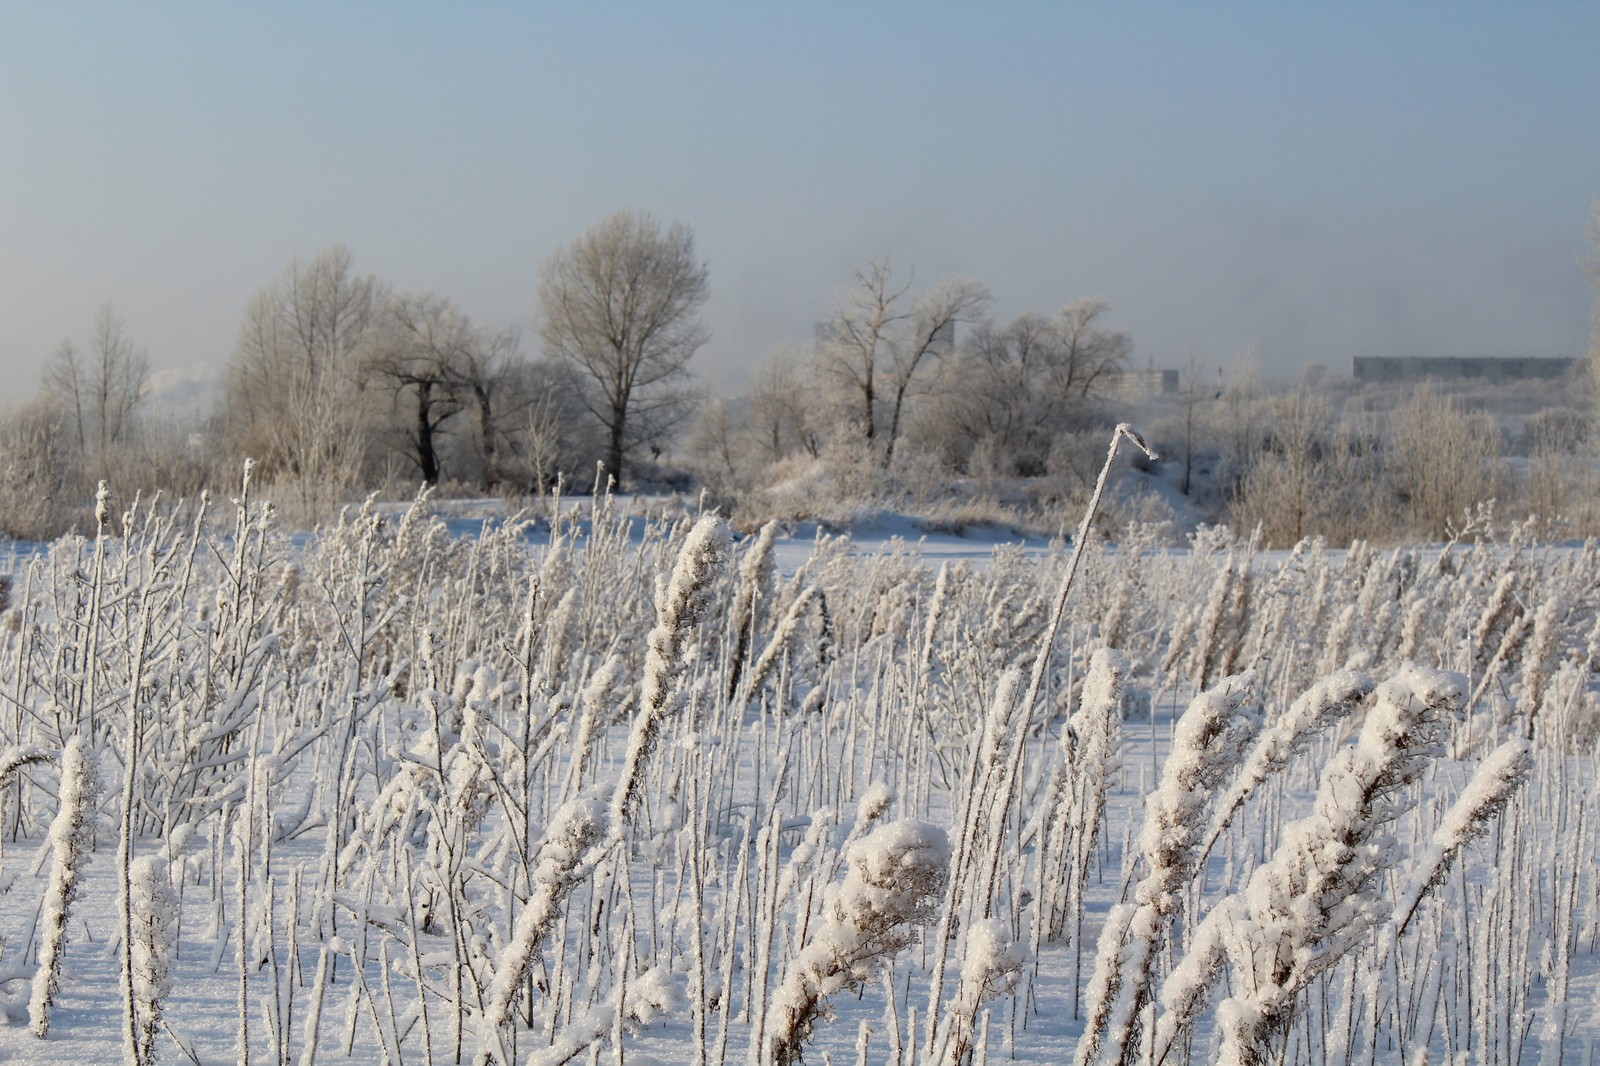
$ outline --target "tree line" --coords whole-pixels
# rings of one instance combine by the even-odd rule
[[[853,463],[889,472],[899,447],[936,448],[958,466],[975,447],[999,450],[1020,473],[1041,466],[1052,433],[1101,376],[1127,360],[1128,336],[1103,328],[1104,303],[1083,301],[1054,316],[1025,315],[1006,325],[987,320],[988,292],[980,283],[950,278],[918,294],[889,259],[867,264],[842,291],[803,359],[782,351],[765,364],[749,397],[715,401],[693,375],[690,361],[711,337],[701,313],[709,294],[709,272],[689,227],[626,209],[608,216],[546,259],[537,282],[534,353],[516,330],[479,326],[448,295],[402,291],[359,268],[343,245],[290,263],[247,302],[214,413],[203,425],[167,424],[143,413],[151,382],[150,359],[112,304],[100,308],[87,341],[65,340],[45,367],[40,397],[12,412],[0,431],[8,447],[0,494],[34,502],[8,511],[13,534],[37,537],[71,524],[99,479],[132,491],[193,495],[206,485],[231,485],[245,459],[295,519],[314,520],[372,487],[447,483],[478,493],[533,494],[563,482],[572,490],[634,482],[637,463],[681,488],[691,473],[656,461],[683,444],[691,470],[720,491],[733,487],[703,455],[712,437],[735,448],[729,402],[741,409],[738,447],[763,460],[855,452]],[[956,327],[970,331],[957,347]]]
[[[839,505],[951,496],[954,479],[966,479],[969,496],[1021,478],[1033,481],[1032,506],[1053,506],[1086,484],[1105,427],[1128,415],[1126,400],[1112,410],[1106,389],[1131,363],[1133,343],[1100,298],[997,321],[986,286],[957,276],[921,285],[914,270],[887,257],[864,264],[835,294],[810,343],[776,351],[759,366],[743,396],[712,396],[690,367],[711,334],[701,316],[711,283],[690,227],[627,209],[605,218],[545,259],[535,293],[534,340],[476,324],[448,295],[404,291],[360,270],[342,245],[288,265],[247,302],[214,413],[198,427],[144,416],[151,362],[111,303],[99,309],[86,338],[64,340],[46,364],[40,397],[0,418],[0,493],[6,533],[47,537],[79,523],[100,479],[122,491],[187,496],[234,484],[246,458],[291,521],[311,523],[376,487],[409,494],[420,483],[506,496],[643,484],[705,491],[727,512],[748,521]],[[1552,411],[1528,420],[1529,477],[1504,479],[1500,461],[1508,443],[1487,417],[1430,392],[1364,421],[1337,410],[1326,389],[1274,394],[1249,373],[1209,390],[1191,362],[1181,397],[1156,410],[1149,428],[1162,450],[1182,463],[1181,493],[1200,498],[1195,508],[1285,543],[1318,532],[1337,541],[1398,531],[1437,536],[1458,527],[1468,506],[1506,489],[1544,516],[1582,511],[1594,477],[1577,459],[1593,449],[1588,416]]]
[[[65,340],[47,362],[39,397],[9,413],[0,430],[7,457],[0,474],[0,497],[17,500],[4,521],[15,536],[41,536],[71,525],[99,479],[113,482],[122,493],[157,490],[191,496],[209,484],[230,485],[248,457],[257,477],[297,519],[316,520],[352,497],[379,486],[453,483],[473,492],[529,494],[563,481],[582,490],[594,482],[597,461],[606,480],[621,482],[625,460],[652,443],[659,447],[695,406],[687,362],[709,335],[697,317],[709,291],[707,266],[696,257],[692,231],[680,224],[665,226],[646,212],[621,211],[604,220],[545,261],[539,284],[538,353],[530,357],[517,330],[483,328],[446,295],[398,291],[383,279],[358,271],[351,250],[337,245],[306,261],[295,259],[248,301],[213,413],[200,425],[167,424],[145,413],[151,379],[149,357],[110,302],[98,311],[88,341]]]

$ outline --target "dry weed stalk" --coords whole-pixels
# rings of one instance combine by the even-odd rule
[[[882,965],[912,941],[916,928],[933,918],[949,877],[950,850],[944,830],[909,819],[880,826],[856,842],[849,852],[849,870],[842,882],[828,888],[822,925],[791,961],[767,1009],[762,1061],[784,1066],[796,1063],[817,1022],[828,1014],[828,998],[847,989],[860,988],[875,978]]]
[[[1195,877],[1206,827],[1219,788],[1236,772],[1245,748],[1259,727],[1259,712],[1249,708],[1254,682],[1249,674],[1227,679],[1195,698],[1180,718],[1160,783],[1146,801],[1146,818],[1138,841],[1147,872],[1135,888],[1134,902],[1114,907],[1102,931],[1094,976],[1087,994],[1088,1023],[1076,1051],[1075,1064],[1126,1062],[1135,1055],[1143,1010],[1149,1001],[1156,959],[1167,942],[1183,888]]]

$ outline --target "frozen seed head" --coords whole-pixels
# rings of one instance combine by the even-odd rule
[[[863,794],[858,802],[856,822],[858,827],[865,827],[876,821],[890,806],[894,802],[895,794],[891,787],[879,780],[871,784]]]
[[[675,565],[665,598],[658,606],[658,625],[677,629],[699,622],[707,613],[712,600],[712,587],[726,565],[730,549],[730,535],[726,523],[716,516],[707,514],[701,517],[690,531]]]
[[[1141,450],[1147,458],[1153,461],[1159,459],[1159,454],[1148,444],[1140,433],[1130,424],[1124,422],[1117,425],[1115,435],[1126,439]]]
[[[95,509],[95,515],[97,526],[103,528],[110,519],[111,494],[107,482],[101,479],[97,485]]]

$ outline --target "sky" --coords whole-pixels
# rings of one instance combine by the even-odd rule
[[[0,401],[31,395],[47,355],[64,339],[86,340],[97,309],[110,300],[156,368],[225,367],[248,299],[291,264],[342,242],[363,274],[451,297],[480,325],[521,329],[525,353],[535,356],[538,271],[549,254],[619,207],[691,226],[713,290],[703,315],[714,336],[693,364],[713,390],[735,393],[777,349],[805,343],[861,266],[887,255],[916,292],[954,274],[987,284],[998,320],[1100,296],[1143,366],[1235,367],[1244,358],[1283,378],[1312,363],[1346,375],[1356,355],[1582,355],[1594,298],[1582,269],[1586,222],[1600,193],[1600,4],[1586,3],[823,3],[205,3],[0,1]]]

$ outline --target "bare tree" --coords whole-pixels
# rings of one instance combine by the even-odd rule
[[[1239,490],[1229,506],[1230,521],[1237,529],[1248,530],[1260,525],[1268,545],[1288,548],[1313,532],[1323,532],[1320,521],[1326,508],[1343,502],[1329,498],[1334,480],[1324,468],[1332,456],[1335,425],[1332,409],[1324,396],[1301,389],[1288,396],[1274,399],[1267,405],[1272,429],[1258,454],[1242,472]]]
[[[1586,232],[1595,254],[1585,260],[1584,267],[1595,289],[1595,300],[1592,312],[1592,324],[1588,355],[1588,368],[1590,372],[1590,386],[1594,408],[1592,414],[1600,424],[1600,201],[1596,201],[1592,209],[1591,217],[1586,226]],[[1596,440],[1600,440],[1600,433],[1595,433]]]
[[[474,332],[455,369],[456,387],[464,405],[471,406],[473,413],[473,442],[480,473],[480,484],[485,491],[493,491],[502,479],[500,444],[514,420],[526,416],[531,398],[518,403],[511,386],[517,369],[519,338],[515,329],[490,332],[479,329]]]
[[[382,397],[362,390],[362,358],[387,298],[387,287],[375,277],[356,275],[350,250],[337,245],[307,264],[295,259],[277,281],[260,290],[249,302],[225,385],[221,424],[233,453],[258,459],[264,479],[281,479],[291,486],[305,517],[313,517],[339,502],[361,481],[378,414],[374,402]]]
[[[365,370],[385,383],[393,393],[396,407],[405,410],[400,431],[407,455],[416,465],[424,484],[437,484],[441,473],[441,447],[445,424],[463,408],[456,388],[475,342],[474,331],[468,319],[449,299],[429,293],[393,297],[386,303],[381,328],[373,332],[366,345]]]
[[[717,396],[702,404],[697,417],[687,436],[686,449],[690,465],[699,482],[723,497],[734,501],[757,486],[761,449],[751,447],[753,437],[752,404],[746,400]]]
[[[19,539],[50,539],[63,534],[82,513],[80,505],[84,499],[75,454],[78,444],[59,409],[45,398],[0,414],[0,452],[6,459],[0,466],[0,534]]]
[[[1071,302],[1051,317],[1027,312],[1001,328],[984,322],[960,351],[942,388],[941,419],[961,435],[966,450],[980,449],[1010,473],[1037,473],[1043,469],[1055,439],[1083,423],[1092,399],[1127,361],[1132,346],[1127,333],[1108,329],[1101,323],[1110,306],[1100,299]]]
[[[1224,378],[1216,414],[1216,444],[1221,453],[1218,473],[1225,492],[1237,493],[1249,471],[1254,468],[1272,431],[1274,399],[1268,396],[1263,386],[1258,353],[1252,347],[1237,355],[1220,378]]]
[[[1496,470],[1501,450],[1500,434],[1490,415],[1464,412],[1455,401],[1426,384],[1416,390],[1409,402],[1392,416],[1390,432],[1390,461],[1399,493],[1410,512],[1414,532],[1433,537],[1445,536],[1470,506],[1493,498],[1496,493]]]
[[[891,465],[901,432],[904,407],[914,376],[929,360],[954,353],[955,330],[957,323],[970,322],[979,317],[989,301],[988,290],[981,284],[963,279],[947,279],[913,304],[904,334],[891,338],[889,371],[890,399],[887,436],[884,452],[884,466]]]
[[[134,416],[150,380],[148,356],[135,345],[120,314],[109,301],[98,310],[87,352],[82,356],[70,340],[64,340],[46,365],[44,380],[45,392],[65,420],[69,431],[76,439],[80,456],[87,464],[102,465],[111,445],[123,442],[131,431]]]
[[[561,484],[584,484],[593,476],[596,457],[604,450],[595,423],[581,400],[581,385],[573,368],[567,363],[546,359],[511,362],[502,393],[505,401],[496,405],[497,416],[506,427],[507,452],[515,458],[517,466],[506,466],[505,479],[535,493],[543,493]]]
[[[892,262],[886,258],[855,272],[855,280],[824,327],[819,346],[819,360],[828,373],[838,379],[851,397],[851,418],[869,453],[876,449],[879,386],[884,350],[890,346],[889,333],[905,316],[897,306],[910,287],[892,288]]]
[[[948,279],[914,302],[907,300],[911,282],[899,287],[894,283],[892,259],[886,258],[859,270],[823,330],[818,357],[826,372],[838,380],[848,393],[850,416],[868,452],[876,455],[883,466],[889,466],[902,428],[906,402],[919,373],[931,360],[954,350],[955,325],[978,319],[990,298],[982,284],[962,279]],[[880,451],[880,421],[883,444]]]
[[[1128,361],[1131,351],[1131,340],[1126,332],[1106,329],[1102,320],[1109,312],[1109,303],[1102,298],[1089,298],[1070,303],[1057,312],[1052,321],[1051,346],[1043,363],[1052,394],[1061,397],[1086,397],[1110,375],[1122,369]]]
[[[681,222],[664,229],[649,212],[622,210],[606,218],[545,261],[541,274],[539,330],[546,354],[576,366],[585,382],[584,405],[606,431],[604,474],[621,482],[624,458],[631,449],[666,432],[688,412],[692,396],[679,386],[687,380],[687,363],[710,336],[698,316],[709,294],[707,266],[696,258],[692,231]]]
[[[531,477],[531,485],[536,493],[541,494],[557,484],[560,472],[561,446],[561,418],[552,395],[546,394],[527,409],[525,426],[521,437],[522,449]]]
[[[71,339],[63,339],[46,363],[43,382],[45,397],[63,421],[76,446],[77,457],[81,460],[89,454],[89,426],[95,421],[89,409],[89,391],[87,369]]]
[[[825,414],[812,399],[815,392],[814,368],[803,365],[795,351],[779,350],[757,370],[751,393],[751,430],[756,446],[767,461],[773,462],[800,451],[814,459],[821,455],[827,429]]]
[[[1049,451],[1050,422],[1057,409],[1045,401],[1038,388],[1050,332],[1050,323],[1044,316],[1027,312],[1001,328],[986,322],[964,348],[944,391],[947,398],[945,418],[974,448],[984,444],[1002,466],[1019,462],[1028,464]]]
[[[1187,383],[1182,395],[1181,429],[1184,469],[1181,490],[1184,495],[1190,495],[1193,488],[1193,470],[1199,439],[1204,427],[1204,422],[1202,405],[1206,400],[1218,398],[1220,390],[1215,395],[1200,385],[1202,366],[1191,357],[1186,368]]]

